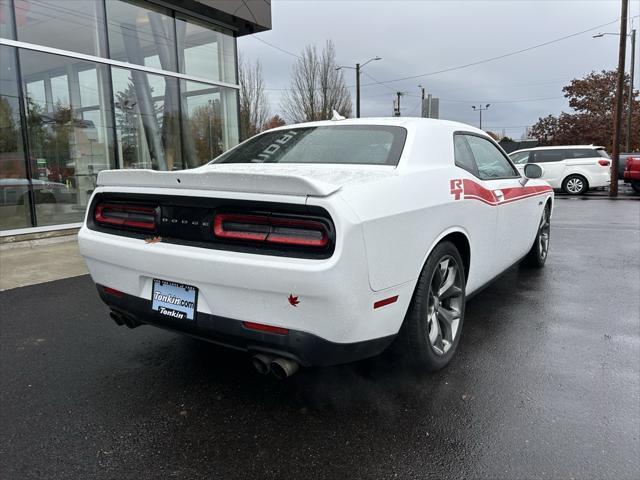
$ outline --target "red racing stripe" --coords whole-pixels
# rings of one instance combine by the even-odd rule
[[[500,204],[510,203],[516,201],[551,192],[552,188],[548,186],[531,186],[513,187],[498,189],[503,192],[504,197],[502,201],[498,201],[493,191],[486,188],[472,180],[467,179],[463,179],[464,199],[477,200],[492,206],[496,206]]]

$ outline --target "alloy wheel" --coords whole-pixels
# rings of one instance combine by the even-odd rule
[[[570,193],[575,194],[579,193],[583,190],[584,186],[584,182],[580,178],[576,177],[569,179],[566,184],[566,188]]]
[[[433,273],[430,283],[427,314],[428,336],[433,351],[438,355],[445,355],[452,346],[458,333],[461,315],[462,289],[462,272],[456,260],[449,254],[440,259]]]
[[[539,227],[538,244],[538,248],[539,254],[541,259],[545,259],[548,253],[550,236],[550,224],[549,213],[546,207],[543,212],[543,213]]]

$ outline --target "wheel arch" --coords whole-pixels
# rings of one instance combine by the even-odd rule
[[[429,257],[429,256],[436,246],[444,241],[448,241],[452,242],[462,257],[465,274],[465,282],[468,280],[469,276],[471,257],[471,247],[468,233],[461,227],[453,227],[442,232],[430,246],[422,261],[420,268],[421,272]]]

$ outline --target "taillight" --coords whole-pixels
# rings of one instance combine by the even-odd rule
[[[280,217],[263,215],[220,213],[215,216],[213,230],[216,237],[224,239],[253,241],[273,244],[322,248],[326,247],[329,242],[329,233],[324,223],[314,220]]]
[[[112,204],[100,203],[95,207],[94,220],[98,224],[147,230],[155,230],[156,226],[156,209],[149,207],[121,204]]]
[[[606,167],[610,166],[610,162],[607,160],[602,159],[598,160],[598,162],[601,166]]]

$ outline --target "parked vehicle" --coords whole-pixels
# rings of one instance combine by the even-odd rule
[[[640,152],[635,152],[631,153],[619,153],[618,174],[618,179],[623,181],[624,177],[624,172],[626,168],[627,160],[632,157],[640,158]]]
[[[638,156],[628,157],[624,174],[624,179],[625,183],[630,183],[633,189],[636,193],[640,193],[640,155]]]
[[[611,161],[603,146],[578,145],[576,146],[563,146],[541,147],[516,151],[509,155],[521,173],[526,164],[539,164],[544,167],[544,178],[554,189],[561,190],[570,195],[578,195],[586,193],[590,189],[609,186],[611,179],[610,169]]]
[[[395,118],[324,121],[276,128],[255,136],[202,167],[177,172],[102,170],[79,236],[80,249],[103,301],[111,308],[111,316],[119,325],[151,324],[250,352],[257,370],[285,378],[302,365],[328,365],[349,362],[378,354],[394,342],[410,362],[430,371],[444,367],[456,351],[464,321],[466,299],[518,261],[542,268],[548,255],[553,192],[545,181],[524,178],[497,144],[482,131],[464,124],[440,120]],[[530,178],[540,178],[544,169],[534,164],[524,168]]]

